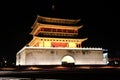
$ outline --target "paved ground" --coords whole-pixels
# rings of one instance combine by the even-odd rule
[[[45,65],[41,66],[20,66],[8,67],[4,67],[0,68],[0,77],[9,77],[24,78],[41,78],[56,79],[67,79],[71,80],[70,79],[74,80],[78,79],[82,79],[95,80],[93,79],[101,80],[105,79],[118,80],[120,78],[119,73],[120,75],[120,66],[114,66],[98,65],[76,65],[78,66],[73,65],[65,66],[55,65],[47,66],[49,65]]]

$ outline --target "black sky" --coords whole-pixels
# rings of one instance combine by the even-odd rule
[[[110,2],[99,0],[101,1],[89,1],[81,0],[83,1],[75,0],[42,0],[38,1],[26,1],[28,2],[22,1],[12,1],[14,2],[9,1],[5,2],[5,1],[0,3],[1,4],[0,9],[0,20],[1,24],[0,39],[1,44],[0,49],[0,56],[3,57],[15,58],[17,52],[32,39],[32,36],[28,34],[31,32],[31,28],[30,28],[33,24],[35,20],[37,15],[48,16],[52,17],[69,18],[75,19],[76,18],[81,18],[81,23],[85,24],[84,25],[82,29],[80,31],[80,35],[78,36],[87,37],[88,37],[88,41],[84,43],[84,46],[93,47],[100,47],[108,49],[108,51],[110,51],[111,56],[115,56],[120,57],[120,46],[119,48],[120,42],[119,35],[120,29],[119,31],[120,23],[119,25],[120,21],[119,3],[114,1],[115,2],[109,1]],[[53,10],[51,9],[52,5],[55,5],[55,9]]]

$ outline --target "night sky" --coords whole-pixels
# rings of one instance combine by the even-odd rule
[[[12,1],[14,2],[9,1],[5,2],[5,1],[0,3],[0,30],[1,28],[0,35],[0,40],[1,44],[0,49],[0,57],[6,57],[11,59],[15,59],[16,57],[16,53],[23,47],[32,40],[32,35],[28,34],[33,30],[30,27],[32,26],[37,16],[37,15],[55,17],[61,18],[65,18],[76,19],[81,18],[81,23],[84,25],[82,29],[79,30],[79,36],[82,37],[88,37],[88,41],[84,42],[83,46],[94,47],[101,47],[107,49],[108,49],[110,58],[111,57],[120,57],[120,46],[119,48],[120,42],[118,41],[120,41],[119,37],[120,37],[119,33],[120,31],[119,26],[120,28],[120,17],[119,6],[118,2],[106,2],[101,0],[99,1],[94,1],[88,0],[90,1],[81,0],[83,1],[75,0],[42,0],[38,1],[26,1],[28,2],[20,1]],[[54,10],[50,7],[52,7],[53,4],[55,6]]]

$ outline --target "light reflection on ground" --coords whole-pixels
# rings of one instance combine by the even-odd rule
[[[46,65],[41,65],[43,66],[22,66],[6,67],[1,67],[0,70],[0,80],[77,80],[75,79],[80,80],[103,80],[104,78],[108,80],[108,79],[115,78],[119,79],[119,75],[117,74],[120,74],[120,66],[118,65],[113,66],[109,65],[48,65],[50,66]],[[111,79],[113,80],[115,79]]]

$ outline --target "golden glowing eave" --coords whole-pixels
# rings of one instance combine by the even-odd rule
[[[69,26],[57,25],[45,24],[36,23],[34,26],[34,27],[31,33],[29,34],[35,35],[40,28],[51,28],[60,29],[64,29],[77,30],[83,27],[83,25],[79,26]]]
[[[50,28],[63,29],[76,29],[76,30],[80,28],[82,28],[82,26],[70,26],[58,25],[45,24],[39,24],[39,27],[44,28]]]
[[[81,20],[79,19],[68,19],[56,18],[50,17],[38,16],[38,20],[40,20],[44,22],[55,23],[68,24],[75,24],[79,22]]]
[[[81,39],[77,39],[65,38],[55,38],[41,37],[33,36],[33,38],[29,44],[28,45],[32,46],[37,42],[45,41],[54,42],[68,42],[66,43],[72,42],[78,44],[80,44],[84,41],[88,39],[88,38]]]
[[[34,23],[31,28],[33,29],[36,25],[38,22],[38,17],[37,17]]]
[[[34,23],[34,27],[30,34],[35,35],[36,33],[36,31],[38,31],[40,27],[39,28],[39,23],[36,23],[35,25]]]
[[[48,23],[52,23],[55,24],[53,23],[58,24],[68,24],[72,25],[77,23],[81,20],[79,19],[68,19],[56,18],[46,17],[40,16],[38,15],[35,21],[35,22],[31,28],[34,28],[36,23],[40,23],[43,22]]]

